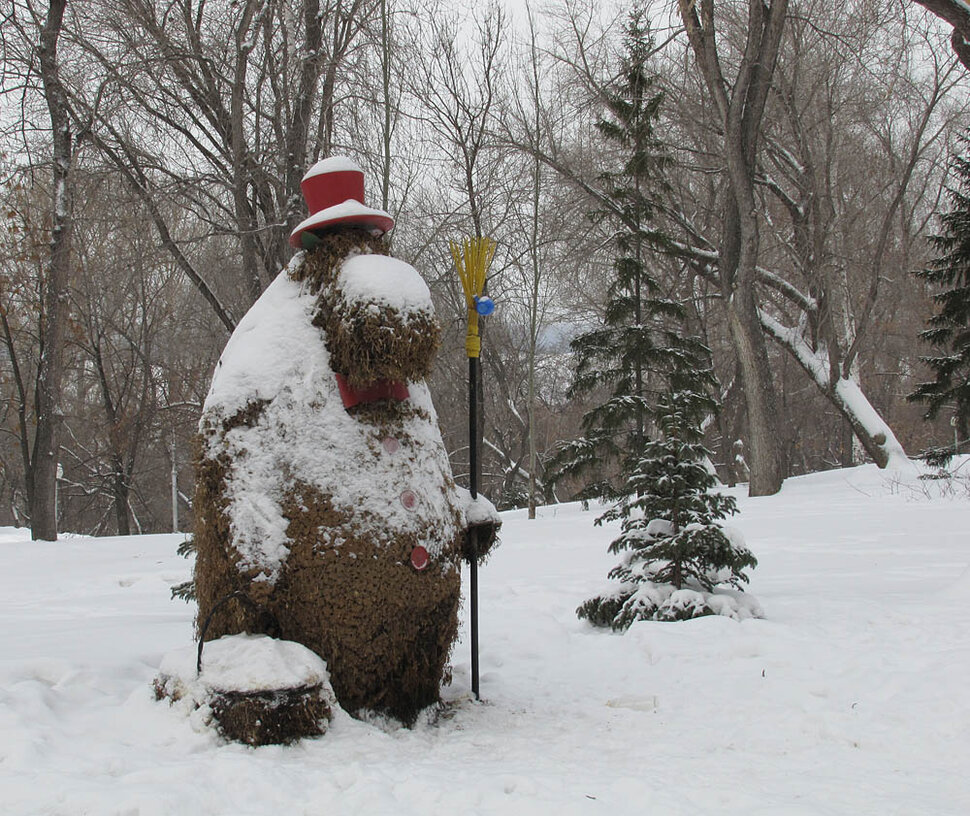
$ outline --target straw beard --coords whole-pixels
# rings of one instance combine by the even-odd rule
[[[432,312],[421,310],[401,311],[392,307],[349,302],[340,290],[338,278],[341,265],[347,259],[359,254],[389,254],[384,237],[377,238],[359,228],[342,228],[327,235],[318,246],[308,251],[303,263],[293,272],[294,279],[305,281],[318,295],[317,311],[313,323],[324,330],[334,372],[344,375],[353,388],[362,388],[378,381],[406,382],[424,379],[430,374],[432,363],[441,341],[441,328]]]

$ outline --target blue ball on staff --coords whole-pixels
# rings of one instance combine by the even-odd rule
[[[476,312],[481,316],[489,316],[495,311],[495,303],[489,296],[475,296],[474,299]]]

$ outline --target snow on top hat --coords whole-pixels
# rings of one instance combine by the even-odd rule
[[[393,218],[384,211],[364,206],[364,174],[360,167],[348,158],[335,156],[320,161],[313,165],[301,181],[301,188],[311,214],[292,231],[288,242],[296,249],[307,248],[315,243],[312,231],[341,225],[362,226],[378,236],[394,228]]]

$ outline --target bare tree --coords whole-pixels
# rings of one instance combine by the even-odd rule
[[[32,452],[37,372],[39,360],[46,248],[42,214],[48,205],[47,190],[28,185],[25,171],[12,172],[5,166],[3,193],[3,213],[2,248],[0,252],[0,327],[3,333],[4,364],[2,397],[4,422],[2,429],[6,449],[4,475],[9,481],[10,517],[17,525],[30,523],[31,506],[28,477],[32,470]]]
[[[529,219],[528,272],[525,278],[528,321],[528,369],[527,404],[529,455],[528,466],[528,518],[536,519],[537,491],[537,469],[538,465],[536,432],[536,370],[539,333],[544,305],[542,255],[540,248],[540,209],[542,205],[543,179],[543,166],[538,157],[532,157],[532,169],[531,210]],[[541,69],[535,18],[529,9],[529,103],[532,108],[532,123],[535,133],[535,141],[539,141],[542,126]]]
[[[419,102],[414,96],[414,68],[422,62],[420,28],[415,22],[417,13],[408,0],[380,0],[377,16],[363,31],[353,67],[356,88],[341,107],[338,134],[343,150],[353,151],[368,172],[368,196],[375,205],[392,214],[408,210],[411,197],[419,187],[429,156],[421,121],[422,113]],[[388,235],[393,246],[397,238],[409,230],[404,223]]]
[[[896,248],[902,246],[909,231],[921,229],[912,218],[928,194],[931,207],[947,133],[964,113],[965,106],[944,103],[959,77],[951,61],[935,57],[931,31],[907,21],[891,3],[881,7],[877,15],[862,13],[856,16],[823,3],[802,2],[795,8],[768,103],[771,123],[755,176],[756,203],[763,225],[762,258],[755,270],[760,325],[793,359],[841,415],[848,435],[841,445],[843,465],[852,462],[852,435],[880,467],[905,461],[904,448],[864,392],[861,353],[880,340],[868,331],[882,311],[884,282]],[[711,221],[697,221],[698,204],[682,193],[678,215],[696,268],[702,275],[714,272],[721,260]],[[698,167],[716,168],[718,135],[706,153],[695,147],[693,160]],[[915,54],[924,55],[918,68]]]
[[[96,145],[142,196],[165,245],[229,330],[236,324],[232,313],[246,310],[286,261],[288,231],[306,214],[298,184],[308,164],[331,149],[335,136],[335,115],[346,65],[359,34],[377,8],[376,0],[259,0],[203,2],[192,0],[101,0],[90,9],[99,35],[77,37],[100,81],[88,86],[72,100],[77,119],[84,124]],[[205,276],[165,216],[162,204],[175,195],[212,236],[232,236],[238,247],[238,272],[220,288]]]
[[[465,235],[494,238],[500,246],[490,273],[489,292],[502,275],[508,258],[502,233],[513,205],[507,195],[509,174],[497,147],[493,127],[504,80],[503,51],[506,34],[506,16],[495,5],[472,15],[473,35],[462,35],[458,17],[435,7],[415,21],[420,27],[412,35],[423,43],[421,61],[412,71],[409,95],[415,101],[419,121],[424,128],[427,154],[424,186],[413,195],[406,216],[411,229],[409,258],[431,275],[431,284],[448,331],[435,378],[436,398],[456,408],[442,425],[445,439],[454,454],[463,449],[468,429],[456,420],[465,414],[463,403],[467,356],[463,356],[466,303],[448,251],[447,240]],[[493,401],[494,386],[499,385],[502,369],[484,325],[481,364],[490,384],[486,391],[479,382],[480,428],[501,422],[492,410],[507,403]],[[493,494],[495,461],[488,456],[495,442],[486,440],[482,458],[484,491]],[[462,475],[464,461],[454,456],[455,473]],[[444,396],[442,389],[456,390]]]
[[[443,172],[437,186],[449,192],[449,205],[469,221],[472,235],[480,237],[495,224],[486,222],[489,210],[496,210],[501,188],[500,169],[488,160],[488,152],[495,147],[492,126],[501,85],[501,58],[507,23],[504,13],[492,5],[474,21],[475,35],[471,42],[459,36],[459,23],[435,9],[425,24],[425,44],[422,63],[414,73],[411,92],[423,108],[422,119],[438,155],[434,158]]]
[[[949,132],[963,111],[958,107],[939,116],[942,104],[962,72],[954,70],[955,62],[938,58],[918,26],[901,25],[896,38],[887,41],[888,31],[863,33],[863,20],[854,24],[855,41],[865,40],[864,46],[843,63],[837,80],[825,84],[811,81],[812,61],[818,66],[827,45],[800,20],[792,22],[800,33],[790,49],[791,71],[783,70],[779,90],[791,135],[791,152],[771,140],[765,182],[791,219],[793,266],[808,284],[807,297],[792,300],[795,312],[804,314],[801,332],[763,314],[762,322],[836,407],[867,454],[881,467],[906,458],[902,446],[863,393],[859,358],[876,319],[893,247],[907,228],[899,216],[919,193],[919,178],[934,167]],[[915,50],[929,55],[915,77],[903,70]],[[865,165],[853,172],[848,151],[867,157]],[[879,99],[878,106],[855,103],[850,95]],[[851,445],[844,445],[844,464],[851,464]],[[880,166],[881,185],[872,182],[874,166]],[[808,19],[825,9],[805,8]],[[852,227],[861,220],[866,227],[856,235]],[[841,189],[831,189],[836,175]]]
[[[746,36],[733,78],[724,75],[724,57],[719,47],[713,0],[678,0],[679,9],[694,55],[709,92],[723,136],[721,148],[725,167],[724,220],[718,242],[720,287],[728,317],[728,323],[744,389],[749,437],[750,494],[757,496],[778,492],[786,472],[778,423],[778,404],[755,292],[761,242],[755,187],[763,116],[780,47],[788,4],[787,0],[749,0]]]
[[[751,282],[757,320],[752,329],[760,338],[772,375],[787,388],[803,388],[795,370],[808,374],[830,405],[814,401],[812,411],[787,411],[788,395],[776,403],[779,420],[784,415],[786,432],[775,436],[780,450],[802,457],[807,440],[798,438],[798,429],[835,442],[846,464],[851,460],[854,436],[875,462],[902,461],[904,450],[865,392],[875,373],[870,361],[885,334],[868,331],[893,302],[886,271],[921,228],[916,212],[925,213],[938,186],[940,159],[948,124],[959,120],[961,106],[950,101],[955,77],[946,59],[919,63],[916,56],[936,53],[930,32],[900,14],[899,4],[868,5],[856,11],[803,1],[796,6],[778,48],[780,64],[768,89],[757,160],[751,167],[751,189],[760,253]],[[694,294],[706,332],[721,358],[733,431],[723,439],[725,465],[734,459],[730,449],[739,431],[733,400],[747,397],[737,364],[736,341],[721,266],[729,180],[724,152],[724,121],[711,105],[707,80],[690,70],[681,51],[674,46],[656,66],[667,86],[668,131],[678,158],[669,206],[670,232],[684,236],[672,245],[683,259],[681,291],[690,291],[690,279],[703,287]],[[575,86],[558,88],[555,103],[544,109],[547,136],[540,142],[522,135],[514,141],[607,210],[597,180],[599,150],[582,137],[583,106],[600,97],[608,76],[604,30],[594,24],[591,10],[571,3],[561,17],[559,42],[551,50]],[[723,12],[717,45],[726,64],[741,64],[749,41],[748,17]],[[809,417],[837,411],[846,433],[806,424]],[[571,128],[557,130],[548,126],[560,110],[572,115]]]
[[[43,12],[34,2],[24,1],[9,5],[2,21],[4,31],[4,63],[19,61],[25,105],[30,94],[39,94],[46,108],[48,127],[43,129],[48,138],[49,160],[45,167],[51,179],[48,212],[49,248],[44,265],[36,376],[33,398],[33,439],[26,425],[27,385],[19,369],[15,378],[20,396],[20,431],[26,493],[33,538],[37,540],[57,540],[56,499],[61,400],[72,266],[72,229],[74,136],[72,132],[67,90],[62,80],[62,64],[59,48],[65,17],[67,0],[51,0]],[[9,354],[15,356],[11,330],[5,313],[4,334]]]
[[[159,415],[159,364],[163,356],[155,349],[162,339],[161,324],[179,319],[164,289],[172,285],[173,265],[157,251],[154,240],[137,200],[120,209],[127,198],[124,187],[108,179],[91,178],[85,186],[85,203],[77,212],[76,237],[78,267],[75,340],[82,354],[82,371],[96,383],[89,397],[76,406],[87,415],[87,407],[99,403],[103,420],[95,424],[100,434],[75,427],[65,452],[74,459],[76,475],[83,466],[88,472],[84,480],[90,495],[108,495],[118,535],[130,535],[132,518],[138,520],[131,503],[135,472]],[[93,441],[85,453],[77,443],[80,437]]]

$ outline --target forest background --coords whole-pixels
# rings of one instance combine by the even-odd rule
[[[191,529],[192,442],[212,371],[232,328],[288,260],[287,234],[306,215],[298,181],[316,158],[348,154],[366,168],[368,203],[395,216],[391,251],[420,270],[432,289],[445,337],[431,386],[456,477],[464,482],[468,468],[464,302],[447,241],[466,235],[490,235],[499,245],[488,286],[498,308],[485,333],[483,490],[501,509],[569,498],[580,485],[548,479],[547,467],[563,443],[579,436],[582,414],[604,393],[572,399],[573,338],[602,323],[624,211],[613,204],[606,179],[624,164],[624,147],[601,129],[626,56],[631,6],[571,0],[510,10],[495,4],[460,11],[438,0],[2,0],[0,129],[0,525],[33,525],[36,538],[65,530],[97,535]],[[723,482],[749,481],[752,493],[774,493],[786,476],[874,460],[884,467],[908,453],[960,442],[946,412],[930,423],[906,397],[928,376],[918,335],[933,312],[932,288],[913,274],[928,264],[959,136],[970,123],[970,84],[940,15],[961,3],[860,0],[837,4],[818,0],[646,3],[653,40],[648,63],[661,99],[655,133],[667,156],[655,224],[666,240],[648,262],[665,295],[687,306],[686,328],[712,348],[723,410],[706,426],[706,443]]]

